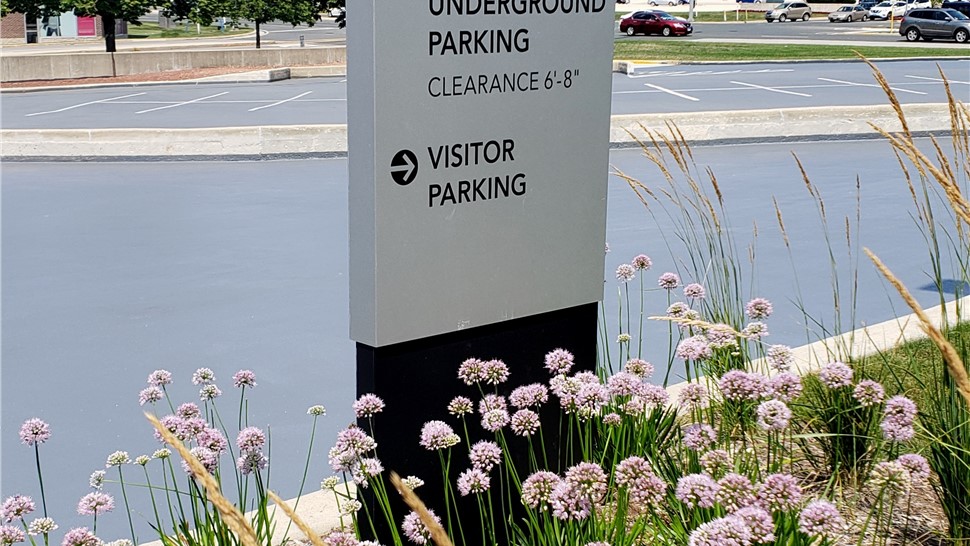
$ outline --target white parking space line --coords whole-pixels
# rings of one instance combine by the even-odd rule
[[[734,84],[767,91],[773,92],[793,95],[805,97],[811,97],[812,95],[808,94],[785,90],[783,89],[764,86],[742,82],[734,81],[730,81],[730,83]]]
[[[871,87],[880,88],[880,86],[876,84],[862,83],[819,77],[818,80],[829,82],[861,87]],[[921,95],[925,95],[928,93],[889,86],[891,90],[904,93],[909,93]]]
[[[945,81],[941,78],[937,78],[920,76],[912,75],[907,75],[904,77],[923,80],[927,80],[940,83]],[[959,84],[970,85],[970,81],[962,81],[947,79],[946,81],[951,84]]]
[[[137,114],[141,114],[176,107],[189,104],[200,102],[207,99],[216,97],[228,94],[228,92],[222,92],[213,95],[167,105],[140,111],[134,113]]]
[[[290,98],[281,100],[268,104],[260,106],[255,107],[248,110],[250,112],[256,111],[276,106],[295,100],[312,93],[312,91],[307,91],[305,92]]]
[[[717,71],[707,70],[691,72],[681,70],[675,71],[651,71],[646,73],[629,75],[628,78],[632,79],[645,78],[651,78],[665,76],[675,77],[682,76],[709,75],[718,75],[737,74],[741,73],[750,74],[778,73],[785,72],[794,72],[794,69],[764,69],[752,70],[733,69]]]
[[[121,96],[87,102],[49,111],[31,113],[24,115],[27,117],[43,115],[62,112],[93,104],[105,103],[125,98],[143,95],[146,94],[143,92],[141,93],[130,94]]]
[[[684,94],[656,85],[650,83],[646,83],[645,86],[682,98],[692,101],[699,101],[700,99]]]

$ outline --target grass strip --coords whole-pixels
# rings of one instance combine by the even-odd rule
[[[140,25],[130,25],[128,29],[128,39],[168,38],[187,38],[227,36],[244,34],[251,31],[251,29],[228,29],[221,31],[215,26],[204,26],[199,29],[193,24],[189,24],[189,30],[185,30],[186,26],[182,23],[170,28],[163,28],[154,23],[143,23]]]
[[[679,40],[675,38],[633,38],[617,40],[614,45],[614,58],[622,60],[685,61],[739,61],[837,59],[858,59],[858,54],[871,58],[952,57],[968,57],[970,53],[964,45],[951,48],[930,48],[787,44],[757,44],[694,42]]]

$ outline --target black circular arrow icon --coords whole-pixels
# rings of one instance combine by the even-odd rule
[[[417,157],[412,151],[405,149],[395,154],[392,159],[390,165],[391,166],[390,175],[395,182],[400,185],[405,186],[411,183],[417,175],[418,169]]]

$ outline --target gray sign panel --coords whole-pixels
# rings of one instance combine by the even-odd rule
[[[351,338],[376,347],[598,301],[602,296],[614,8],[603,0],[364,0],[352,3],[348,27]]]

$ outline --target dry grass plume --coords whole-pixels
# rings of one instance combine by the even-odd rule
[[[407,505],[416,512],[423,523],[430,531],[432,539],[437,546],[454,546],[443,527],[431,516],[423,502],[412,490],[405,485],[397,474],[393,470],[390,474],[390,480]]]

